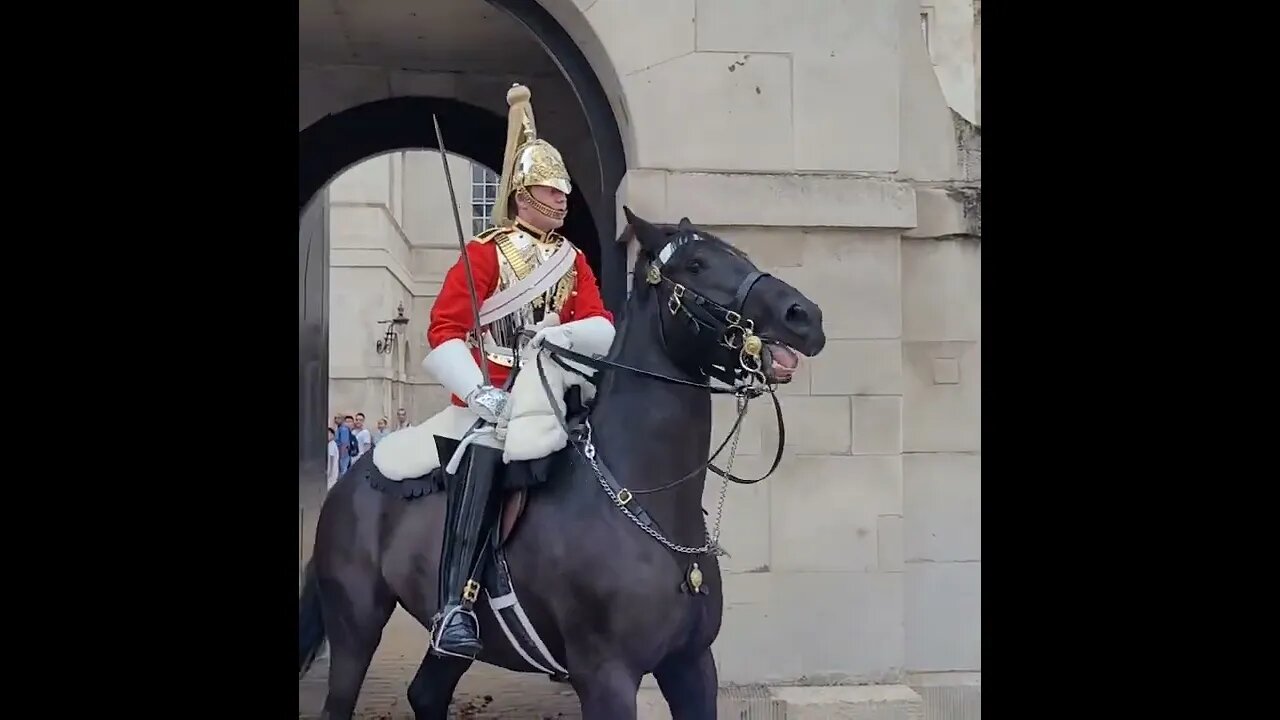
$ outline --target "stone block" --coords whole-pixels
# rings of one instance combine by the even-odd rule
[[[721,629],[713,647],[720,683],[747,682],[760,682],[763,678],[782,679],[795,672],[795,667],[778,663],[775,650],[780,641],[780,629],[775,621],[770,601],[771,587],[777,580],[773,573],[738,573],[723,575],[723,591],[724,607]]]
[[[737,52],[754,56],[757,52],[786,53],[792,57],[794,92],[784,103],[793,107],[795,166],[797,170],[887,172],[897,170],[899,68],[896,9],[894,3],[871,3],[854,0],[810,0],[795,4],[760,2],[748,3],[749,11],[738,0],[698,0],[697,45],[699,51]]]
[[[366,159],[349,168],[336,177],[329,185],[329,200],[331,204],[353,203],[390,206],[392,190],[391,154],[385,154]]]
[[[824,328],[828,341],[846,339],[897,339],[901,332],[901,296],[899,278],[899,243],[885,234],[841,231],[810,235],[805,245],[802,267],[778,269],[777,276],[803,292],[822,308]]]
[[[904,568],[904,556],[903,517],[899,515],[883,515],[878,518],[877,535],[878,570],[885,572],[901,572]]]
[[[667,179],[668,215],[676,219],[685,214],[698,225],[806,228],[907,228],[916,225],[915,191],[908,185],[876,178],[828,175],[708,173],[704,172],[671,172]],[[767,170],[764,162],[749,164]]]
[[[896,681],[903,669],[902,573],[785,573],[770,573],[729,575],[725,577],[725,613],[721,633],[713,647],[722,683],[807,683],[822,684]]]
[[[414,248],[412,252],[412,269],[415,279],[429,279],[442,282],[449,269],[458,262],[460,254],[458,249]]]
[[[392,97],[419,96],[443,98],[452,98],[457,95],[461,74],[456,72],[428,72],[405,69],[396,69],[388,73]],[[450,147],[447,139],[445,146]]]
[[[385,248],[390,246],[390,241],[394,234],[391,218],[385,205],[377,204],[355,204],[344,201],[329,203],[330,246],[332,251],[338,251],[349,248]]]
[[[925,716],[931,720],[981,720],[981,672],[943,672],[941,673],[913,673],[908,676],[906,683],[920,695],[924,703]]]
[[[622,77],[693,52],[695,41],[694,0],[648,0],[643,3],[606,0],[593,4],[585,14],[593,27],[605,40],[615,71]]]
[[[812,375],[810,392],[815,395],[900,395],[902,391],[902,356],[901,343],[897,340],[829,340],[822,354],[808,362]]]
[[[382,67],[342,65],[316,65],[299,63],[299,131],[304,129],[326,116],[339,113],[346,109],[388,97],[388,79],[386,70]]]
[[[785,267],[798,267],[801,263],[802,248],[806,240],[804,230],[785,228],[738,227],[730,225],[708,225],[691,216],[692,221],[700,227],[726,241],[747,255],[757,267],[768,272]]]
[[[905,522],[905,548],[907,560],[935,562],[981,560],[981,456],[974,454],[920,453],[903,456],[903,495]]]
[[[449,402],[449,394],[441,385],[416,383],[408,386],[406,394],[406,409],[413,424],[419,424],[444,408]]]
[[[785,396],[780,399],[787,430],[786,445],[787,450],[798,455],[831,454],[850,454],[852,430],[850,402],[846,397]],[[761,426],[764,447],[770,452],[775,448],[779,437],[775,413],[763,406],[760,400],[756,400],[748,418],[764,421]]]
[[[923,341],[976,341],[980,339],[981,321],[981,246],[976,240],[958,239],[941,241],[904,239],[902,243],[902,303],[903,339],[910,342]]]
[[[743,720],[903,720],[922,720],[925,706],[921,696],[905,685],[882,685],[847,687],[732,685],[717,689],[716,717]],[[637,720],[671,720],[672,715],[665,699],[656,685],[642,684],[637,699]]]
[[[783,687],[771,688],[772,696],[786,705],[786,720],[921,720],[925,717],[923,699],[908,686],[895,684],[854,687]]]
[[[903,651],[902,574],[860,573],[779,573],[772,597],[776,633],[774,642],[781,646],[783,637],[790,648],[783,650],[775,644],[775,650],[793,656],[800,672],[797,680],[819,684],[853,682],[883,682],[895,680],[901,673],[904,661]]]
[[[390,272],[384,267],[353,267],[331,266],[330,271],[330,326],[346,328],[343,342],[330,342],[329,359],[331,373],[339,368],[363,368],[378,360],[374,352],[375,333],[380,335],[378,328],[369,322],[370,318],[389,317],[388,312],[394,313],[394,301],[387,305],[386,281]]]
[[[901,457],[897,456],[797,456],[786,458],[778,473],[772,479],[770,524],[772,569],[776,571],[850,572],[873,572],[879,567],[876,532],[880,515],[902,515]]]
[[[933,378],[934,384],[958,384],[960,381],[959,361],[955,358],[935,358]]]
[[[785,703],[772,697],[768,688],[761,686],[731,686],[718,688],[716,700],[716,718],[736,718],[740,720],[786,720]],[[643,685],[637,696],[637,720],[672,720],[672,715],[665,699],[656,687],[647,687]]]
[[[791,61],[786,55],[721,53],[690,53],[622,77],[635,132],[635,158],[627,158],[631,166],[677,170],[741,170],[783,172],[793,169],[791,94]],[[679,88],[679,98],[696,99],[696,110],[673,112],[672,88]],[[646,12],[647,5],[637,5],[637,12]],[[730,207],[740,207],[741,200]]]
[[[741,423],[737,450],[738,455],[756,455],[761,453],[762,441],[762,429],[766,423],[776,425],[775,413],[765,411],[765,403],[772,404],[767,400],[758,400],[753,401]],[[712,397],[712,418],[713,422],[711,436],[712,450],[729,435],[738,416],[735,397],[722,395]],[[727,457],[731,442],[726,446],[722,457]]]
[[[794,112],[793,125],[796,169],[802,171],[844,172],[851,171],[890,173],[898,169],[899,74],[894,49],[886,49],[883,42],[850,40],[826,57],[799,55],[794,59]],[[889,3],[861,3],[872,8],[887,7]],[[870,70],[877,62],[886,63],[874,71]],[[850,127],[856,127],[858,132],[849,132]]]
[[[981,562],[940,563],[936,562],[907,562],[905,572],[906,659],[908,669],[915,672],[934,671],[975,671],[981,669]]]
[[[861,43],[879,48],[882,55],[875,64],[897,62],[895,36],[897,30],[896,9],[893,3],[869,2],[862,0],[809,0],[791,5],[763,0],[697,0],[697,51],[795,53],[803,55],[824,56],[847,49],[847,45]]]
[[[915,238],[937,238],[968,233],[969,229],[965,216],[963,203],[960,197],[953,195],[943,188],[916,188],[917,214],[917,227],[903,231],[904,237]]]
[[[776,392],[779,396],[809,396],[811,392],[812,365],[811,360],[802,356],[801,363],[798,370],[794,374],[790,383],[777,385]],[[764,410],[761,414],[774,415],[773,410]],[[770,426],[776,426],[776,420],[769,420]],[[753,409],[752,413],[761,412]]]
[[[900,156],[897,177],[921,181],[937,181],[958,180],[964,177],[958,162],[958,151],[951,111],[947,104],[933,64],[925,47],[919,23],[920,4],[916,2],[884,3],[895,8],[900,14],[897,26],[899,34],[897,62],[901,73],[899,106],[900,110],[899,130]]]
[[[882,396],[870,397],[856,396],[851,398],[853,430],[852,439],[852,453],[857,454],[897,454],[901,452],[902,441],[902,398],[894,396]]]
[[[722,573],[767,573],[770,568],[770,539],[768,530],[770,519],[770,481],[744,486],[731,483],[726,492],[721,525],[720,543],[731,555],[720,558]],[[723,480],[713,473],[708,473],[703,498],[703,507],[708,512],[707,521],[709,529],[713,529]],[[747,473],[739,463],[735,462],[731,472],[749,479],[757,477],[763,472]],[[724,461],[717,461],[717,465],[724,467]]]
[[[903,451],[908,452],[975,452],[981,450],[981,369],[980,344],[971,342],[903,342],[904,387],[903,406]],[[936,383],[938,359],[955,359],[959,366],[959,382],[954,384]]]
[[[625,227],[626,222],[622,207],[627,206],[635,213],[652,222],[673,222],[679,219],[667,217],[667,175],[664,171],[633,168],[628,170],[619,187],[617,205],[617,224],[619,228]]]

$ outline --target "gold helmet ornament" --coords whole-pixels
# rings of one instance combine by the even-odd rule
[[[512,194],[519,194],[542,214],[558,220],[564,218],[566,211],[555,209],[537,200],[529,193],[528,188],[537,185],[555,188],[567,194],[571,193],[572,185],[560,152],[545,140],[538,138],[530,98],[530,90],[524,85],[516,84],[506,93],[509,109],[506,141],[499,183],[492,218],[494,224],[508,224],[514,220],[515,210]]]

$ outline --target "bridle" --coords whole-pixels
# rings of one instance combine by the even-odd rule
[[[555,363],[567,371],[581,375],[594,385],[599,383],[599,374],[589,377],[564,362],[566,360],[601,371],[610,369],[626,371],[668,383],[698,388],[713,394],[731,394],[738,398],[738,413],[732,428],[707,461],[682,477],[656,488],[628,491],[632,495],[657,493],[674,487],[707,470],[738,484],[751,485],[767,479],[780,465],[786,438],[783,413],[773,385],[769,383],[763,369],[762,353],[768,338],[756,334],[753,320],[742,315],[753,286],[770,274],[755,269],[743,278],[728,306],[715,302],[702,293],[667,277],[662,271],[675,253],[690,241],[699,239],[694,231],[679,232],[648,264],[645,280],[654,290],[665,289],[667,315],[689,323],[699,350],[710,351],[697,369],[702,375],[719,380],[730,387],[720,387],[669,376],[619,363],[599,356],[589,356],[546,342],[542,343]],[[775,457],[769,470],[759,478],[746,480],[718,467],[713,462],[732,439],[736,438],[747,411],[749,401],[766,393],[772,398],[779,434]],[[541,381],[558,421],[571,439],[580,444],[589,442],[591,429],[586,420],[571,428],[555,400],[539,352],[536,362]],[[660,316],[660,334],[668,351],[666,330],[667,316]]]

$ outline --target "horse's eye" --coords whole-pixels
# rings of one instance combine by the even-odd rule
[[[700,259],[694,258],[687,263],[687,269],[690,273],[695,274],[699,273],[704,267],[703,263]]]

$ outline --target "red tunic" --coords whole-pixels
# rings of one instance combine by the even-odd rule
[[[460,257],[446,274],[439,293],[431,309],[427,338],[429,347],[435,348],[452,339],[466,340],[475,323],[468,285],[466,269]],[[578,251],[575,258],[576,277],[575,286],[560,311],[560,324],[597,316],[604,317],[613,323],[613,316],[604,306],[596,278],[582,252]],[[498,289],[499,275],[498,249],[494,241],[480,242],[473,240],[466,245],[477,290],[478,300],[481,304]],[[490,362],[489,369],[492,384],[497,387],[503,387],[511,368]],[[474,347],[470,350],[478,365],[483,361],[479,349]],[[464,402],[456,396],[451,396],[452,404],[465,407]]]

